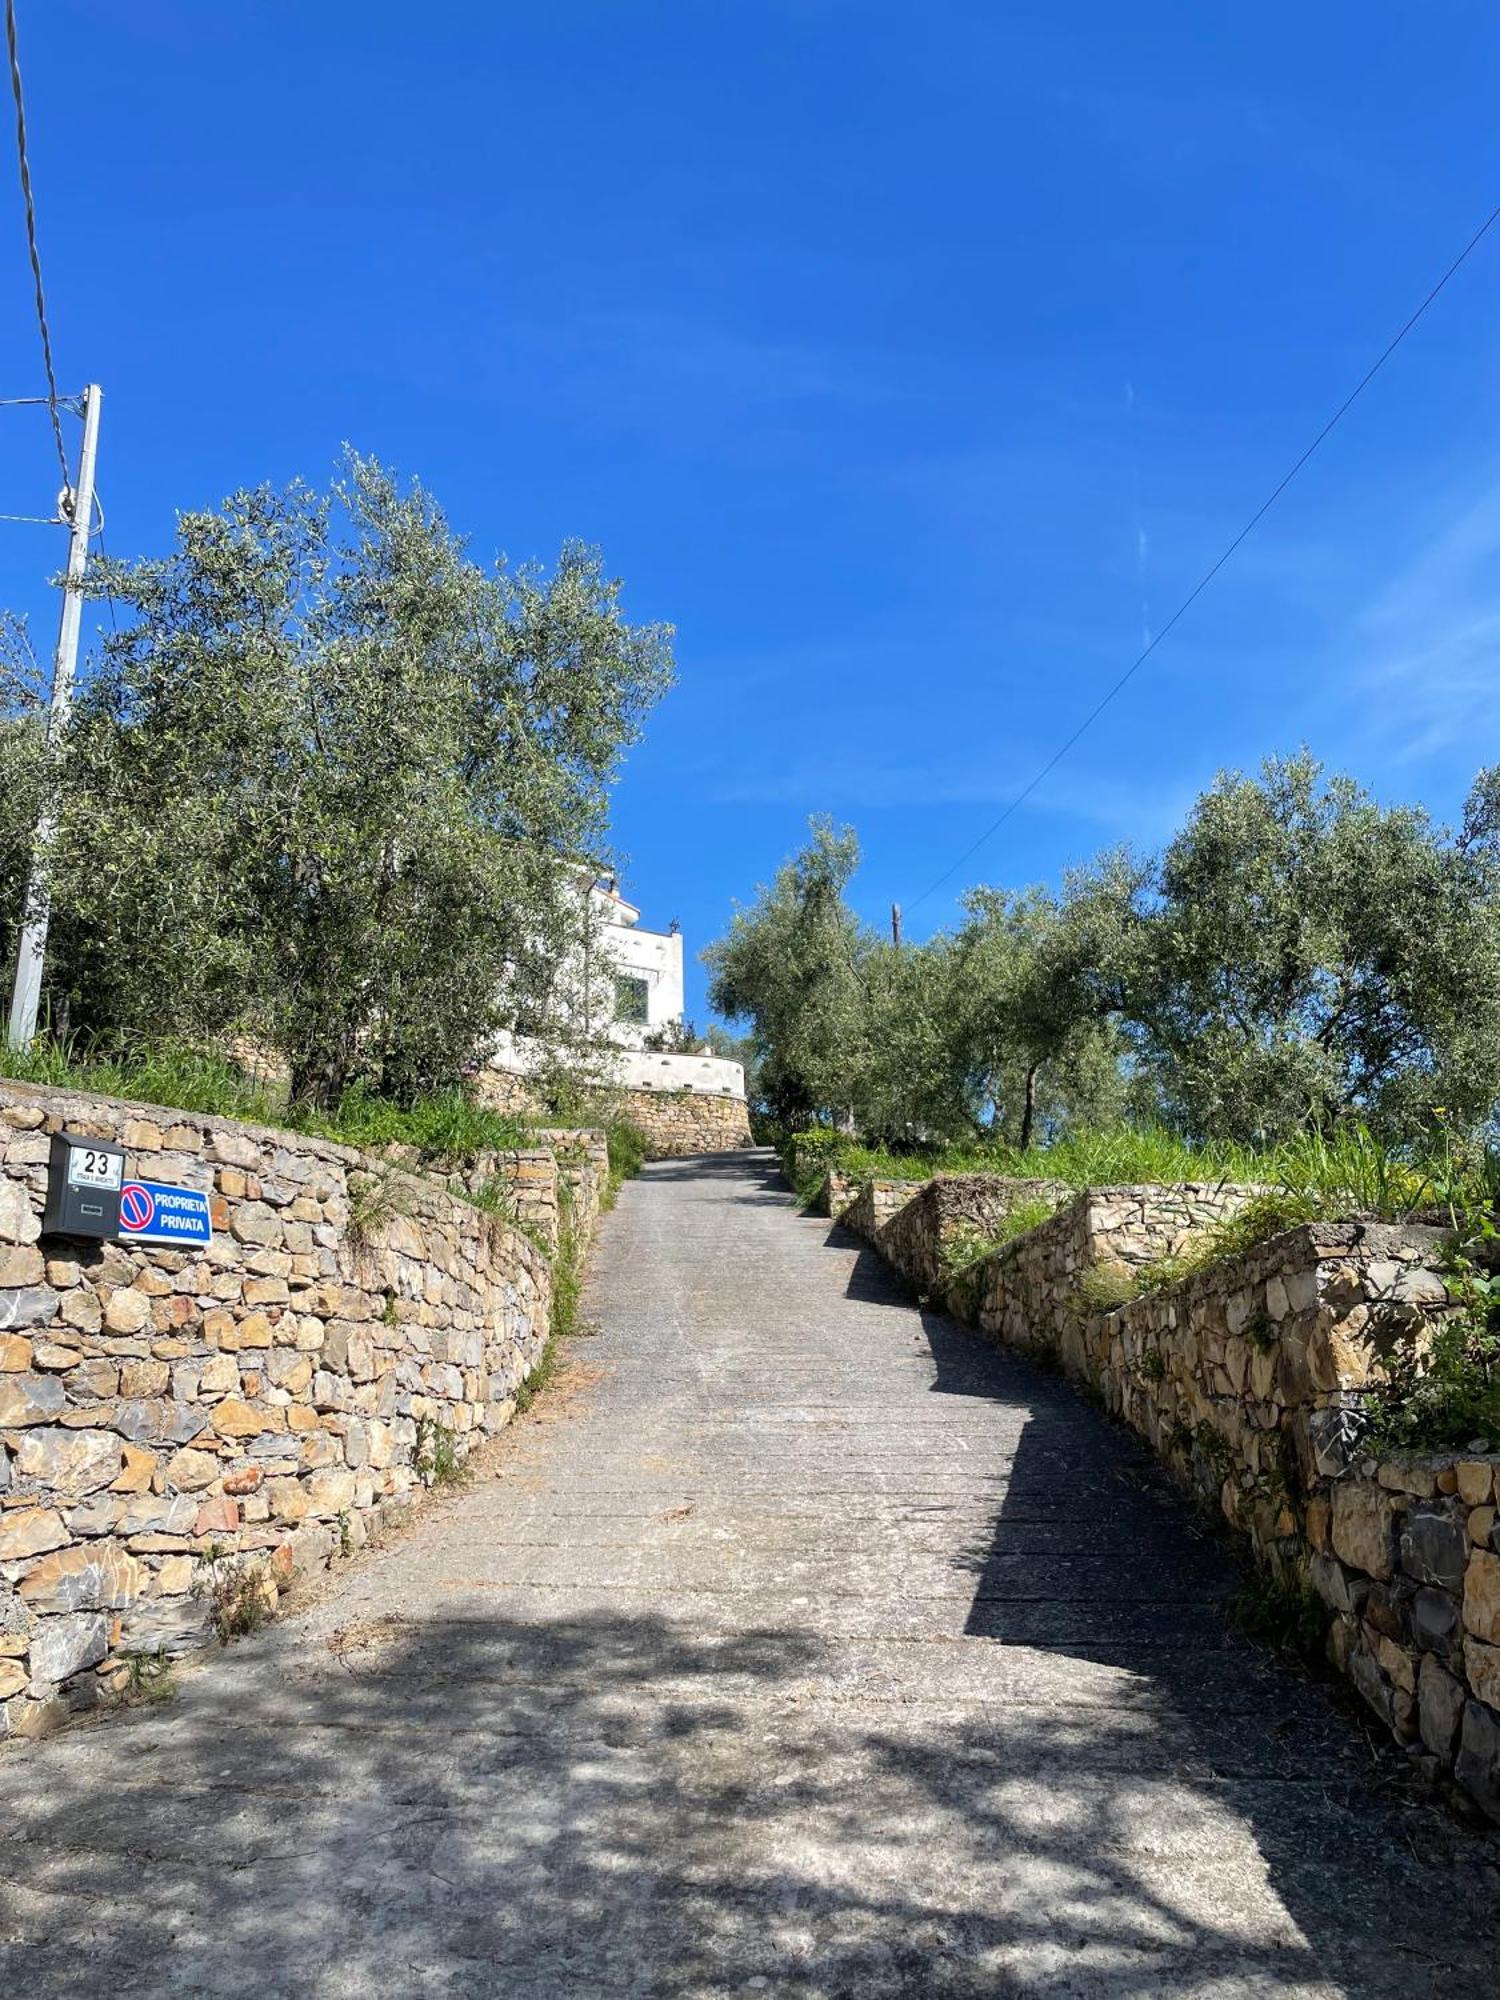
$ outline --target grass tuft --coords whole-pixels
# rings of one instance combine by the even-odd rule
[[[416,1419],[416,1435],[413,1452],[413,1468],[427,1488],[451,1488],[466,1485],[472,1476],[472,1470],[458,1450],[455,1431],[437,1419],[423,1416]]]
[[[1315,1665],[1323,1656],[1329,1617],[1321,1601],[1303,1579],[1293,1573],[1257,1569],[1251,1578],[1225,1600],[1225,1611],[1231,1625],[1246,1638]]]
[[[646,1159],[647,1143],[644,1135],[634,1123],[625,1118],[613,1118],[606,1123],[605,1131],[609,1162],[609,1180],[600,1203],[605,1211],[613,1207],[623,1181],[637,1177]]]
[[[1069,1134],[1048,1145],[1026,1148],[983,1142],[894,1151],[864,1145],[827,1127],[794,1135],[784,1143],[784,1157],[800,1198],[811,1201],[831,1167],[857,1182],[871,1179],[924,1180],[938,1174],[989,1173],[1014,1178],[1055,1180],[1080,1191],[1089,1187],[1207,1182],[1261,1187],[1305,1204],[1304,1216],[1356,1215],[1395,1220],[1479,1198],[1491,1200],[1500,1188],[1500,1159],[1491,1154],[1471,1159],[1440,1149],[1427,1159],[1383,1146],[1364,1126],[1352,1123],[1329,1133],[1308,1133],[1266,1150],[1212,1140],[1197,1145],[1159,1127],[1120,1127]]]
[[[381,1231],[392,1221],[411,1212],[414,1192],[408,1175],[395,1166],[384,1166],[350,1175],[348,1187],[349,1208],[346,1232],[349,1243],[357,1251],[369,1248]]]
[[[410,1147],[423,1159],[465,1164],[484,1152],[509,1150],[527,1142],[529,1126],[480,1104],[465,1088],[454,1086],[402,1107],[359,1086],[347,1091],[334,1112],[324,1113],[288,1104],[286,1090],[251,1076],[220,1054],[171,1039],[113,1035],[91,1039],[38,1037],[24,1050],[0,1043],[0,1077],[51,1087],[95,1092],[168,1108],[284,1128],[370,1150],[395,1144]]]
[[[123,1699],[130,1705],[155,1705],[171,1700],[176,1692],[172,1677],[173,1663],[167,1654],[159,1648],[152,1651],[133,1653],[128,1658]]]
[[[1121,1262],[1110,1260],[1087,1267],[1079,1276],[1075,1294],[1079,1304],[1087,1311],[1101,1313],[1112,1311],[1139,1296],[1140,1288],[1133,1268]]]

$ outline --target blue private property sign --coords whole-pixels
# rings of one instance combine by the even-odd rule
[[[121,1187],[119,1202],[119,1241],[149,1242],[187,1247],[203,1247],[212,1241],[209,1196],[202,1191],[156,1183],[126,1180]]]

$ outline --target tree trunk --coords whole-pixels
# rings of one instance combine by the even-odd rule
[[[320,1054],[308,1054],[291,1066],[289,1100],[292,1105],[318,1111],[335,1111],[347,1085],[348,1068],[346,1062],[327,1051]]]
[[[1020,1148],[1024,1150],[1031,1146],[1035,1115],[1038,1065],[1032,1064],[1026,1069],[1023,1108],[1019,1139]]]

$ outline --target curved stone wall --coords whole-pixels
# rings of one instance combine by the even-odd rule
[[[685,1157],[745,1149],[754,1145],[744,1096],[718,1095],[700,1091],[623,1090],[611,1094],[611,1102],[640,1130],[646,1142],[649,1157],[656,1159]]]
[[[1453,1780],[1500,1823],[1500,1454],[1474,1449],[1416,1456],[1362,1450],[1361,1392],[1379,1378],[1394,1340],[1420,1337],[1452,1308],[1439,1266],[1443,1233],[1428,1226],[1355,1221],[1301,1225],[1105,1311],[1091,1302],[1088,1274],[1112,1268],[1116,1274],[1181,1252],[1203,1227],[1235,1211],[1250,1190],[1206,1184],[1088,1190],[1046,1222],[968,1268],[945,1292],[947,1308],[991,1337],[1056,1363],[1144,1438],[1176,1474],[1246,1538],[1273,1575],[1323,1606],[1329,1659],[1433,1779]],[[967,1197],[956,1181],[930,1183],[895,1203],[892,1183],[867,1183],[844,1217],[921,1291],[941,1272],[944,1229],[1000,1212],[1009,1196],[1001,1185],[979,1176]]]
[[[513,1158],[519,1226],[464,1199],[438,1181],[327,1141],[195,1115],[0,1082],[0,1732],[34,1730],[94,1701],[125,1674],[131,1654],[193,1646],[208,1634],[225,1563],[255,1565],[266,1602],[297,1568],[363,1542],[371,1524],[511,1418],[516,1390],[539,1359],[549,1334],[552,1284],[547,1224],[567,1188],[583,1222],[594,1215],[607,1169],[598,1135],[571,1135]],[[129,1173],[210,1193],[215,1236],[203,1252],[44,1237],[41,1228],[51,1131],[63,1128],[124,1143]]]

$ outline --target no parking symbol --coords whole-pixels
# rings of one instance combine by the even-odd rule
[[[154,1183],[127,1180],[120,1189],[119,1230],[121,1240],[205,1246],[212,1240],[209,1196],[201,1191]]]
[[[148,1230],[156,1212],[154,1198],[143,1184],[131,1182],[122,1187],[120,1202],[120,1220],[122,1231],[135,1234]]]

